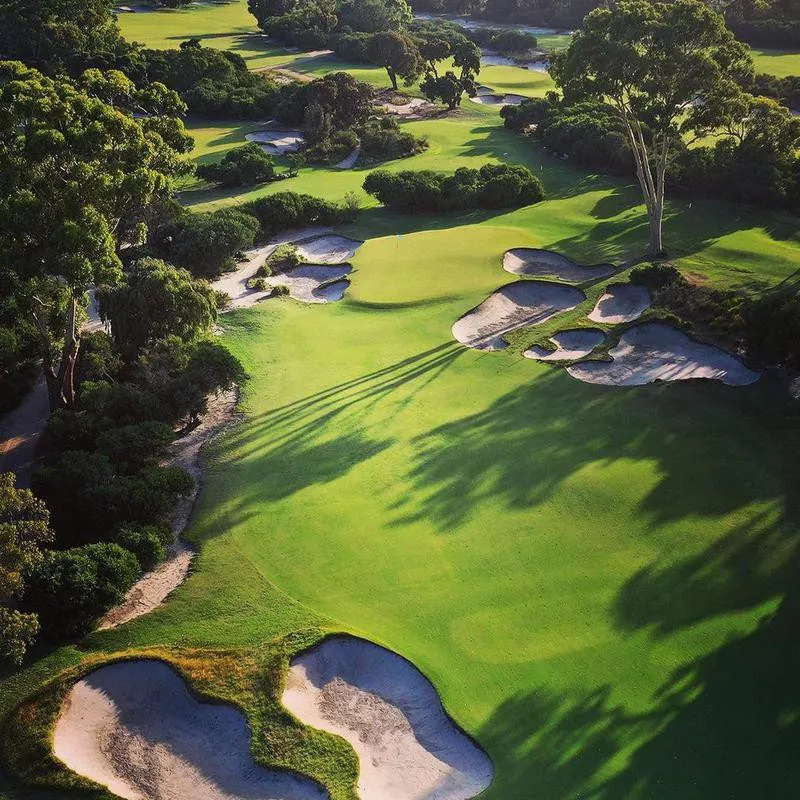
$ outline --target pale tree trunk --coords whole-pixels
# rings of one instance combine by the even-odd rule
[[[75,401],[74,375],[80,344],[76,323],[77,315],[77,299],[73,297],[68,302],[64,327],[64,342],[57,370],[53,358],[49,335],[46,324],[38,315],[34,313],[34,319],[39,330],[43,350],[42,369],[47,384],[49,404],[51,411],[61,408],[72,407]],[[46,304],[35,298],[44,309]]]

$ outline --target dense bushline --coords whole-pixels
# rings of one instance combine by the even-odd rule
[[[218,163],[202,164],[196,168],[196,174],[204,180],[226,187],[250,186],[276,179],[274,159],[265,149],[255,142],[251,142],[245,145],[228,151]]]
[[[427,171],[405,171],[394,174],[381,169],[370,173],[364,181],[364,190],[376,197],[384,206],[394,210],[409,213],[427,213],[460,210],[514,208],[536,203],[544,198],[544,190],[540,179],[525,166],[500,164],[496,165],[486,165],[477,170],[462,167],[450,175]]]
[[[775,103],[765,98],[750,100],[749,113],[738,124],[722,134],[713,145],[689,147],[678,138],[673,143],[674,153],[667,179],[667,186],[685,193],[712,195],[733,201],[794,210],[800,209],[800,166],[795,149],[800,137],[800,122]],[[625,136],[622,120],[612,107],[597,101],[589,101],[571,104],[551,93],[547,98],[530,100],[516,107],[506,106],[501,112],[507,128],[525,133],[556,156],[567,157],[582,165],[616,174],[630,174],[634,167],[633,156]]]

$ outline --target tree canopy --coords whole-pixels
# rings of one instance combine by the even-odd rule
[[[650,252],[655,255],[663,251],[662,226],[666,174],[671,156],[682,137],[706,135],[723,126],[730,118],[730,112],[742,95],[741,85],[752,75],[752,63],[746,47],[735,40],[721,16],[699,0],[678,0],[672,3],[652,3],[645,0],[623,0],[611,9],[597,9],[588,15],[564,52],[554,56],[550,72],[568,100],[604,99],[615,108],[623,122],[635,159],[637,176],[644,198],[650,225]]]

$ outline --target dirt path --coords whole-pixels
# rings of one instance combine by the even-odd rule
[[[180,539],[181,534],[187,525],[202,484],[202,473],[200,465],[201,448],[210,440],[217,435],[233,420],[239,391],[235,389],[228,392],[218,394],[210,399],[207,412],[200,425],[176,441],[166,465],[181,467],[189,472],[195,483],[193,493],[178,504],[170,521],[175,539],[166,560],[152,571],[143,575],[129,591],[121,604],[109,610],[99,623],[98,630],[104,630],[114,628],[151,611],[163,603],[170,593],[185,581],[188,576],[195,552],[191,546]]]
[[[32,389],[17,408],[0,418],[0,472],[13,471],[17,476],[16,485],[25,488],[29,487],[31,475],[36,463],[36,448],[49,415],[49,407],[47,387],[44,377],[40,375]]]

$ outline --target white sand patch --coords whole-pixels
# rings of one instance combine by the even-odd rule
[[[144,574],[128,592],[122,602],[107,612],[98,625],[99,630],[114,628],[150,612],[162,604],[171,593],[187,579],[195,553],[194,549],[179,538],[188,523],[202,484],[202,472],[200,464],[201,448],[223,430],[233,419],[238,398],[238,388],[225,392],[221,392],[209,398],[207,411],[199,425],[172,443],[170,456],[164,463],[169,466],[177,466],[186,470],[194,480],[194,488],[189,496],[179,501],[171,516],[170,522],[174,537],[174,542],[168,553],[167,559],[150,572]]]
[[[297,241],[298,254],[303,261],[315,264],[340,264],[350,261],[364,242],[337,235],[325,235]]]
[[[479,305],[460,318],[452,327],[453,336],[461,343],[473,348],[488,351],[504,349],[507,345],[503,335],[522,327],[539,324],[560,313],[574,308],[586,299],[584,293],[575,287],[541,281],[520,281],[503,287],[492,294]]]
[[[360,142],[347,157],[334,166],[335,168],[344,170],[353,168],[357,162],[361,152]]]
[[[290,297],[298,301],[308,303],[325,303],[340,300],[349,284],[349,280],[343,280],[352,270],[351,264],[332,265],[316,264],[303,264],[295,268],[265,278],[265,283],[271,287],[283,285],[288,288]]]
[[[53,747],[55,755],[75,772],[109,788],[115,794],[127,800],[325,800],[327,793],[311,779],[259,766],[250,755],[250,731],[244,714],[233,706],[199,702],[189,692],[183,679],[168,666],[153,659],[115,663],[101,668],[78,681],[67,696],[54,731]]]
[[[483,105],[498,105],[503,103],[503,97],[498,94],[478,94],[470,98],[472,102]]]
[[[585,382],[613,386],[636,386],[658,381],[674,381],[701,378],[717,380],[732,386],[748,385],[758,380],[759,374],[747,368],[736,358],[715,347],[697,342],[671,326],[657,321],[636,325],[623,334],[617,346],[610,350],[611,362],[584,362],[566,368],[570,375]]]
[[[256,142],[263,145],[270,153],[280,154],[289,153],[298,151],[305,143],[305,135],[300,131],[279,131],[263,131],[251,133],[245,135],[246,140],[250,142]]]
[[[438,111],[438,107],[434,104],[422,98],[411,98],[408,103],[402,104],[396,104],[389,102],[377,103],[376,107],[390,114],[410,119],[420,118],[427,113]]]
[[[397,654],[371,643],[351,637],[332,637],[295,658],[291,663],[283,698],[284,705],[304,723],[342,736],[353,746],[360,760],[359,791],[360,800],[467,800],[479,794],[492,782],[493,768],[488,756],[468,737],[457,728],[445,711],[433,686],[417,668]]]
[[[478,85],[476,88],[476,93],[478,96],[485,95],[491,95],[495,93],[491,87],[484,85]]]
[[[615,269],[612,264],[602,264],[590,266],[582,266],[563,255],[553,251],[533,248],[517,248],[506,251],[503,258],[503,269],[511,274],[535,277],[550,277],[570,282],[582,282],[607,277],[613,273]]]
[[[586,329],[574,329],[557,332],[550,338],[551,342],[556,345],[556,349],[552,351],[547,350],[537,345],[531,347],[523,353],[524,357],[535,360],[546,361],[573,361],[587,356],[600,344],[605,340],[606,336],[604,332],[598,329],[590,328]]]
[[[591,321],[613,324],[629,322],[638,318],[651,304],[650,294],[645,287],[632,284],[619,284],[607,287],[605,293],[601,296],[592,312],[587,316]]]
[[[514,106],[522,104],[527,98],[524,96],[516,94],[507,94],[503,96],[502,101],[504,105],[514,105]]]

